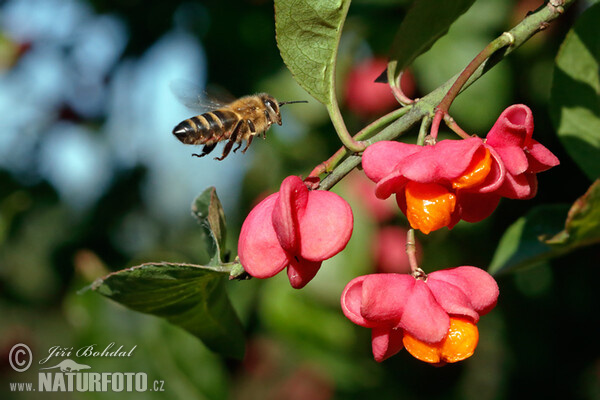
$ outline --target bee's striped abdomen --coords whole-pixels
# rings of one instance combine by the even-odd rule
[[[239,120],[239,116],[234,112],[223,109],[219,109],[211,112],[204,113],[202,115],[209,125],[211,130],[212,130],[216,136],[218,131],[219,136],[226,135],[225,137],[228,138],[231,132]]]
[[[173,133],[179,140],[185,144],[212,144],[228,138],[232,130],[239,118],[235,113],[225,110],[217,110],[212,112],[208,112],[188,119],[180,123],[174,128]]]
[[[222,129],[223,124],[218,122],[220,122],[217,117],[212,115],[213,114],[209,112],[205,113],[200,116],[206,123],[207,129],[212,132],[220,132]]]

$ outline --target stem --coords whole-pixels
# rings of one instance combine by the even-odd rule
[[[337,31],[337,38],[335,42],[334,55],[331,74],[331,80],[328,93],[329,102],[325,104],[333,125],[340,140],[347,149],[354,153],[360,153],[366,148],[366,144],[356,141],[349,132],[342,117],[337,99],[336,90],[336,80],[337,58],[339,50],[342,29],[348,12],[350,2],[349,1],[343,6],[343,14],[342,23]]]
[[[391,81],[390,86],[392,90],[392,92],[394,96],[399,103],[403,105],[408,105],[414,103],[414,100],[410,99],[409,97],[405,95],[401,87],[401,79],[404,72],[405,71],[401,71],[396,81]]]
[[[425,116],[422,120],[419,131],[419,134],[417,140],[417,145],[423,146],[425,142],[426,135],[432,120],[430,116]]]
[[[468,133],[463,130],[449,114],[445,114],[444,117],[444,121],[449,128],[458,135],[462,137],[463,139],[467,139],[471,137]]]
[[[328,112],[337,134],[344,146],[352,152],[356,153],[360,153],[366,148],[366,144],[361,142],[356,141],[350,134],[347,129],[340,111],[335,94],[333,94],[331,104],[327,105]]]
[[[342,159],[346,156],[347,152],[346,147],[342,147],[335,152],[329,159],[317,165],[311,172],[307,177],[317,177],[323,173],[329,172],[335,168]]]
[[[508,45],[512,45],[515,41],[513,33],[505,32],[490,43],[471,61],[454,82],[436,109],[436,114],[431,129],[431,136],[436,139],[441,120],[448,112],[449,108],[456,97],[460,92],[469,79],[482,64],[493,54],[500,49]]]
[[[361,157],[357,155],[350,155],[335,168],[328,176],[323,179],[319,185],[318,190],[329,190],[338,182],[344,177],[361,162]]]
[[[411,110],[411,106],[410,105],[395,110],[385,115],[374,121],[361,130],[355,137],[358,140],[362,140],[370,138],[374,132],[380,129],[385,125],[396,120],[404,115]]]
[[[564,0],[562,6],[547,4],[528,16],[510,31],[514,39],[514,43],[503,51],[484,61],[474,72],[462,86],[463,91],[509,54],[519,47],[535,34],[561,15],[576,0]],[[456,75],[429,94],[413,104],[407,113],[393,122],[371,138],[365,141],[367,145],[384,140],[393,140],[417,122],[425,117],[434,113],[435,109],[460,75]],[[322,180],[319,189],[328,190],[333,186],[360,163],[362,157],[355,155],[350,155],[335,168],[332,173]]]
[[[412,273],[415,274],[419,268],[416,256],[416,251],[415,240],[414,229],[410,228],[407,233],[406,247],[406,251],[408,258]]]
[[[375,132],[379,130],[384,126],[406,114],[410,110],[410,106],[406,106],[395,110],[379,118],[368,125],[355,135],[353,139],[357,141],[367,139],[374,135]],[[337,165],[347,154],[347,147],[341,147],[327,160],[316,166],[309,175],[309,177],[317,177],[323,173],[332,171]]]

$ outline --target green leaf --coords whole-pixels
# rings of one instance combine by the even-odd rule
[[[590,186],[587,192],[570,207],[566,205],[546,205],[537,207],[531,210],[526,216],[519,219],[508,228],[501,239],[488,270],[492,274],[520,269],[538,264],[542,261],[565,254],[580,247],[600,242],[600,179]]]
[[[211,258],[210,265],[219,265],[225,260],[227,255],[226,246],[226,226],[225,215],[221,204],[214,187],[209,187],[197,197],[192,204],[192,213],[206,229],[214,242],[215,248],[214,256]]]
[[[336,56],[343,24],[350,4],[350,0],[275,0],[275,15],[277,43],[283,60],[298,83],[314,97],[323,104],[328,105],[334,102],[335,91],[334,86]]]
[[[158,263],[149,263],[115,272],[97,280],[91,285],[91,289],[133,310],[161,317],[197,336],[210,349],[223,355],[242,359],[245,345],[242,326],[228,298],[224,283],[227,279],[228,271],[217,267],[209,267],[186,264]]]
[[[600,35],[600,4],[596,4],[586,10],[579,18],[574,27],[570,30],[565,39],[556,58],[553,79],[553,85],[551,93],[551,117],[560,139],[569,154],[590,179],[594,180],[600,176],[600,164],[598,160],[600,156],[600,43],[598,39]]]
[[[409,66],[421,54],[425,52],[441,37],[446,34],[452,23],[469,9],[476,0],[415,0],[401,24],[391,48],[388,75],[395,82],[402,70]]]
[[[507,229],[500,241],[488,270],[492,274],[503,273],[535,265],[542,261],[562,254],[568,250],[563,246],[552,246],[539,239],[558,233],[564,226],[564,221],[568,211],[569,205],[557,204],[559,205],[545,205],[534,208],[525,216],[520,218]]]
[[[553,245],[567,245],[571,247],[577,247],[600,242],[600,179],[594,182],[590,187],[587,192],[574,203],[569,211],[565,225],[565,229],[546,241],[546,243]]]

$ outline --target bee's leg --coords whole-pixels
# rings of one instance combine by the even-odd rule
[[[215,157],[214,159],[221,161],[228,155],[232,148],[234,143],[236,142],[240,132],[241,131],[242,121],[240,120],[235,127],[230,137],[223,150],[221,157]]]
[[[206,145],[204,146],[201,154],[193,153],[192,156],[198,157],[202,157],[208,154],[214,150],[217,144],[218,143],[212,143],[214,144]]]
[[[221,157],[214,157],[215,161],[216,160],[222,161],[230,152],[235,142],[233,135],[228,142],[226,144],[223,150]]]
[[[236,153],[238,151],[242,144],[242,143],[241,139],[239,143],[233,150],[233,152]]]
[[[228,155],[232,148],[235,142],[232,137],[226,144],[223,150],[221,157],[214,157],[215,161],[216,160],[222,161]]]
[[[252,134],[256,133],[256,129],[254,123],[249,119],[247,119],[246,122],[250,131]]]
[[[247,141],[247,143],[243,150],[242,149],[242,153],[245,153],[249,147],[254,137],[255,136],[250,136]]]
[[[236,153],[239,148],[240,148],[242,144],[242,140],[241,137],[238,144],[235,148],[234,150],[233,148],[233,152]]]
[[[245,122],[251,134],[253,134],[257,131],[253,123],[249,118]],[[251,141],[253,136],[250,136],[249,140],[248,138],[248,143],[242,152],[243,154],[246,151]],[[242,144],[242,140],[241,139],[237,147],[232,151],[235,153],[238,151]]]

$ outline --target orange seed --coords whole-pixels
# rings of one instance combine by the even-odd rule
[[[420,183],[411,181],[406,186],[405,193],[407,208],[406,214],[409,222],[412,228],[421,230],[425,234],[443,227],[449,225],[451,221],[451,217],[456,205],[456,196],[448,191],[445,187],[434,183]]]
[[[416,358],[427,363],[442,365],[446,363],[452,363],[464,360],[473,354],[478,343],[479,336],[477,326],[466,318],[454,317],[450,317],[450,327],[447,336],[441,341],[433,344],[420,341],[409,334],[405,332],[403,339],[404,346],[408,352]]]
[[[492,159],[490,152],[487,148],[484,148],[484,152],[477,151],[468,167],[463,175],[454,179],[451,186],[455,189],[464,189],[474,187],[482,184],[485,179],[488,175],[491,169]]]

